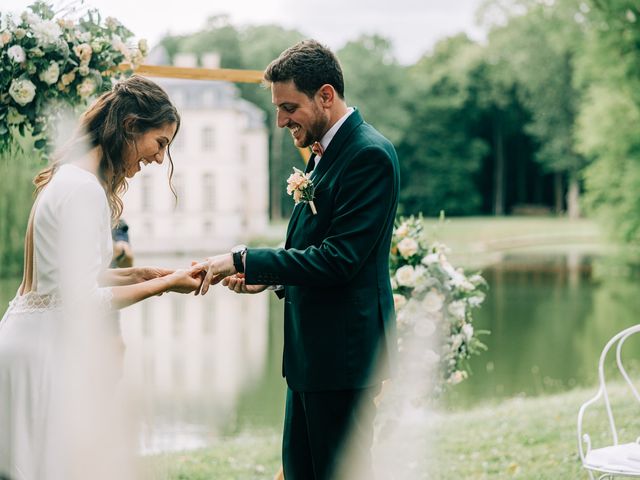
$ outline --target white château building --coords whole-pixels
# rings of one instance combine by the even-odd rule
[[[154,79],[165,89],[178,108],[181,118],[180,130],[170,148],[175,167],[172,181],[178,196],[177,203],[168,186],[168,157],[162,166],[147,166],[132,180],[125,196],[123,217],[130,226],[129,234],[135,253],[171,253],[212,252],[226,249],[253,236],[263,235],[268,223],[268,137],[264,112],[253,104],[241,98],[237,86],[227,82],[173,79]]]

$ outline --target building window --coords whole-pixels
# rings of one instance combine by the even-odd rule
[[[182,130],[178,132],[178,133],[172,141],[170,145],[170,151],[182,151],[184,148],[186,142],[185,141],[185,131]]]
[[[205,173],[202,179],[202,186],[203,190],[202,194],[203,202],[203,206],[205,210],[213,210],[214,206],[214,178],[213,174],[209,173]]]
[[[141,179],[141,207],[142,211],[147,212],[152,211],[152,204],[153,206],[152,197],[152,177],[144,175]]]
[[[214,130],[211,126],[207,126],[202,128],[202,149],[205,151],[210,151],[214,149]]]
[[[248,159],[248,150],[246,145],[244,144],[243,143],[240,147],[240,163],[244,165],[245,164],[247,163]]]
[[[181,174],[175,173],[173,176],[172,182],[175,192],[177,196],[177,200],[175,204],[175,209],[178,211],[184,211],[184,207],[186,200],[185,196],[184,179]]]

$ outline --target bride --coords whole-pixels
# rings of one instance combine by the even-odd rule
[[[110,229],[122,212],[121,195],[130,179],[145,165],[162,162],[180,125],[180,116],[164,90],[152,81],[134,75],[98,98],[81,117],[80,127],[69,144],[50,165],[35,177],[36,197],[26,232],[23,281],[0,323],[0,479],[4,475],[13,480],[52,479],[69,480],[131,477],[124,457],[136,449],[124,441],[122,412],[116,399],[117,355],[113,334],[108,327],[109,312],[169,291],[187,293],[197,290],[201,283],[199,270],[169,270],[157,268],[108,269],[112,251]]]

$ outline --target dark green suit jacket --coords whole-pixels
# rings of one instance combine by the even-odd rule
[[[249,249],[246,256],[246,283],[251,284],[285,285],[285,292],[283,373],[291,390],[310,392],[362,388],[378,383],[389,376],[393,367],[397,347],[393,298],[389,275],[389,250],[399,194],[399,165],[394,146],[363,119],[357,110],[350,115],[329,144],[311,178],[316,188],[314,201],[318,215],[313,215],[309,204],[301,203],[295,207],[290,220],[284,249]]]

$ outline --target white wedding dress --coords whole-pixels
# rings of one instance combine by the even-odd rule
[[[125,443],[119,435],[116,393],[117,375],[111,367],[118,364],[112,353],[108,329],[111,289],[98,287],[98,276],[108,267],[112,253],[109,208],[104,190],[95,175],[71,163],[60,167],[38,197],[32,213],[32,261],[25,260],[25,270],[32,266],[31,292],[13,298],[0,324],[0,474],[14,480],[64,480],[130,477],[121,456]]]

